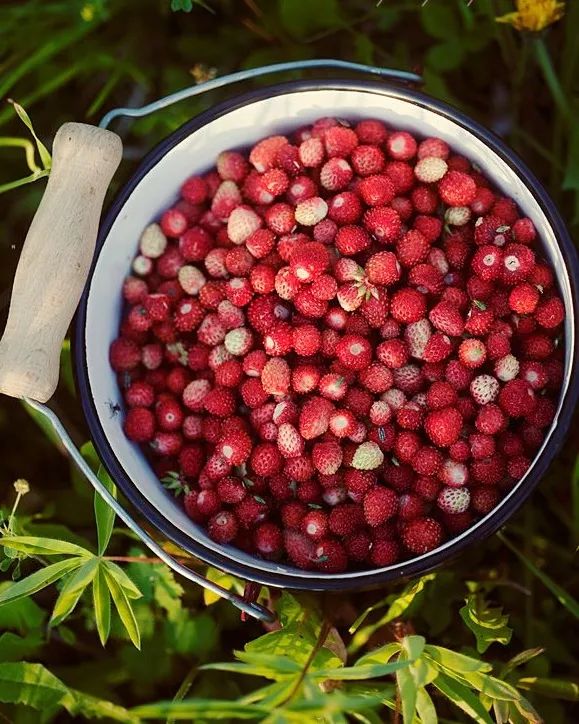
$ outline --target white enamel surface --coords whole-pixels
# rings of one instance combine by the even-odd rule
[[[116,380],[108,362],[108,349],[118,330],[121,307],[120,289],[136,252],[141,231],[176,199],[180,184],[190,175],[206,171],[212,167],[219,152],[227,149],[247,147],[268,135],[290,131],[323,116],[335,116],[352,121],[363,118],[378,118],[393,126],[414,131],[423,136],[439,136],[479,166],[504,193],[514,198],[524,213],[533,220],[545,244],[546,251],[556,271],[567,309],[566,332],[566,372],[562,400],[568,385],[572,351],[574,347],[574,324],[570,285],[564,263],[553,233],[541,208],[511,168],[481,141],[452,121],[406,100],[390,98],[373,92],[322,89],[288,94],[253,103],[215,120],[192,134],[167,153],[136,187],[115,221],[101,250],[90,285],[86,322],[86,356],[90,386],[100,423],[116,455],[130,478],[164,517],[191,537],[212,548],[217,547],[184,513],[174,498],[165,492],[138,447],[124,437],[119,416],[111,417],[108,402],[122,402]],[[313,574],[252,558],[233,548],[227,548],[231,557],[257,569],[290,573],[296,577],[341,578],[355,579],[366,572],[347,573],[336,576]],[[403,575],[408,561],[388,568]],[[524,477],[503,501],[501,506],[526,482]],[[545,446],[556,424],[556,420],[539,454]],[[441,548],[456,542],[456,537]]]

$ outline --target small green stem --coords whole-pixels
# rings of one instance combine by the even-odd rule
[[[552,97],[561,115],[567,124],[571,122],[571,111],[563,90],[554,67],[548,50],[542,38],[537,37],[532,40],[536,58]]]
[[[9,517],[7,526],[9,531],[13,530],[12,529],[12,522],[22,495],[21,493],[17,493],[17,495],[13,506]]]

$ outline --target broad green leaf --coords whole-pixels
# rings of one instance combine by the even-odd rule
[[[76,690],[71,689],[61,702],[62,706],[64,706],[71,715],[81,715],[89,721],[93,721],[96,719],[101,719],[140,724],[140,719],[125,708],[109,701],[100,699]]]
[[[166,719],[170,717],[176,720],[191,720],[195,721],[205,719],[261,719],[269,713],[268,709],[255,705],[243,704],[233,701],[224,701],[208,699],[196,698],[177,702],[165,701],[139,706],[132,710],[133,714],[146,720]]]
[[[105,579],[112,598],[120,618],[132,642],[137,649],[140,649],[140,634],[135,615],[125,591],[108,567],[103,567]]]
[[[533,563],[515,546],[503,535],[497,534],[500,539],[524,564],[551,592],[557,599],[575,618],[579,618],[579,602],[575,599],[564,589],[556,583]]]
[[[53,539],[29,536],[5,536],[0,539],[0,545],[12,548],[29,555],[66,555],[92,557],[94,554],[90,551],[75,544],[64,541]]]
[[[440,664],[446,668],[452,670],[459,672],[467,672],[476,671],[487,672],[492,670],[492,665],[446,648],[427,644],[424,648],[424,652],[436,663]]]
[[[496,724],[508,724],[509,719],[509,715],[511,707],[509,702],[499,701],[498,700],[493,702],[493,711],[496,720]]]
[[[0,629],[15,629],[21,633],[36,632],[42,627],[48,614],[39,606],[35,602],[32,598],[27,598],[11,603],[7,603],[0,607]],[[0,595],[13,584],[7,581],[0,583]]]
[[[467,626],[475,635],[477,644],[477,651],[482,654],[486,651],[491,644],[495,642],[506,645],[510,642],[513,630],[508,625],[509,615],[503,615],[501,607],[490,607],[480,592],[476,592],[466,597],[466,604],[460,610],[460,615]]]
[[[0,605],[32,595],[38,591],[57,581],[65,575],[81,566],[84,561],[82,558],[70,558],[50,565],[11,585],[0,593]]]
[[[430,696],[424,687],[420,687],[417,692],[416,701],[416,712],[420,719],[421,724],[438,724],[438,719],[435,707]]]
[[[240,651],[235,651],[235,657],[245,663],[268,667],[277,672],[286,674],[291,673],[300,673],[303,669],[298,663],[286,657],[267,654],[262,654],[254,652]]]
[[[311,672],[316,678],[325,678],[335,680],[362,680],[376,678],[384,676],[393,673],[409,666],[409,661],[402,660],[386,664],[371,664],[359,666],[343,667],[335,669],[322,669]]]
[[[515,701],[521,698],[520,693],[510,684],[500,680],[487,674],[482,673],[480,672],[463,672],[458,675],[473,688],[480,692],[482,695],[492,699],[496,699],[506,701]]]
[[[338,0],[318,0],[314,3],[305,3],[301,0],[279,0],[280,17],[284,27],[291,35],[301,39],[318,30],[326,30],[333,27],[339,27],[342,23],[339,8]]]
[[[421,18],[424,29],[431,37],[444,40],[460,37],[461,33],[459,19],[453,7],[439,3],[430,2],[422,5]]]
[[[201,667],[202,670],[209,670],[226,671],[245,675],[256,676],[260,676],[275,681],[286,678],[289,676],[294,676],[295,672],[288,673],[284,672],[279,672],[268,665],[258,664],[254,664],[239,662],[223,662],[217,663],[207,664]]]
[[[70,575],[62,589],[55,604],[50,622],[50,626],[55,626],[61,623],[74,609],[87,586],[91,583],[94,578],[99,566],[99,561],[95,556],[85,563],[74,573]]]
[[[108,574],[112,576],[130,599],[138,599],[142,597],[142,593],[136,586],[126,573],[115,563],[111,561],[105,561],[103,565]]]
[[[66,686],[56,677],[42,665],[33,663],[0,663],[0,701],[4,703],[25,705],[40,710],[48,709],[59,704],[68,691]]]
[[[93,582],[93,602],[95,617],[95,621],[100,640],[103,647],[106,643],[110,632],[111,612],[111,599],[109,589],[106,582],[103,565],[101,564],[98,569]]]
[[[299,681],[298,677],[291,677],[267,685],[252,692],[239,700],[239,703],[250,704],[257,704],[262,707],[271,708],[279,706],[288,700]]]
[[[516,682],[516,686],[524,690],[532,692],[543,696],[572,701],[579,701],[579,682],[543,677],[522,677]]]
[[[329,694],[317,691],[309,693],[307,698],[295,699],[284,708],[284,712],[299,712],[306,713],[313,715],[317,714],[321,716],[328,713],[339,712],[347,712],[351,710],[362,710],[376,708],[381,702],[380,697],[371,695],[365,696],[359,696],[346,694],[339,691],[335,691]]]
[[[493,724],[489,715],[477,697],[468,688],[458,681],[447,674],[441,673],[433,683],[433,686],[469,716],[478,724]]]
[[[184,588],[175,578],[173,571],[167,565],[157,566],[158,569],[154,584],[154,599],[157,604],[166,611],[168,620],[172,621],[176,621],[179,617],[182,611],[182,607],[181,598],[184,593]]]
[[[521,699],[511,703],[510,705],[511,719],[512,724],[544,724],[544,720],[538,713],[529,701],[522,696]]]
[[[359,666],[367,664],[382,664],[386,663],[396,654],[400,652],[401,646],[399,643],[393,642],[385,645],[374,650],[369,653],[364,655],[357,660],[355,665]]]
[[[0,634],[0,661],[5,662],[15,661],[19,662],[37,654],[38,650],[43,646],[45,640],[42,632],[32,632],[22,636],[9,631]]]
[[[402,639],[401,644],[402,649],[405,653],[409,661],[414,661],[419,657],[420,657],[424,649],[426,641],[424,637],[416,635],[409,635],[411,636],[406,636]]]
[[[45,170],[50,170],[51,166],[51,156],[44,144],[40,140],[36,134],[31,121],[26,111],[20,104],[13,102],[13,106],[15,111],[24,124],[25,124],[33,136],[37,146],[40,158]]]

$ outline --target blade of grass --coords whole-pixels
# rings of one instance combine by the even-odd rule
[[[501,533],[497,535],[503,543],[517,556],[534,576],[540,580],[543,584],[557,599],[575,618],[579,619],[579,602],[576,600],[564,589],[543,572]]]

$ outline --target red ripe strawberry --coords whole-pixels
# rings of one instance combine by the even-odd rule
[[[329,219],[340,225],[354,224],[357,223],[362,215],[363,206],[359,196],[351,191],[343,191],[328,199],[328,215]]]
[[[422,355],[422,359],[427,362],[434,363],[440,362],[447,358],[452,353],[452,344],[450,338],[440,332],[435,332],[428,340]]]
[[[353,151],[351,155],[351,162],[355,172],[360,176],[365,177],[375,174],[379,174],[385,166],[385,158],[383,153],[376,145],[359,145]]]
[[[168,431],[175,431],[180,429],[183,423],[184,415],[181,407],[176,399],[167,397],[169,398],[159,400],[155,406],[155,414],[158,425],[161,430]]]
[[[126,372],[135,369],[141,361],[142,353],[138,346],[130,340],[121,337],[112,342],[109,352],[109,358],[111,366],[116,372]]]
[[[209,536],[218,543],[226,544],[231,542],[236,536],[239,528],[237,520],[233,512],[227,511],[220,511],[210,519],[207,525]]]
[[[318,387],[321,395],[328,399],[337,401],[343,398],[346,394],[348,390],[348,383],[343,375],[336,373],[329,373],[321,377]]]
[[[565,317],[565,308],[563,303],[559,297],[552,297],[541,301],[536,308],[535,319],[541,326],[547,329],[554,329],[562,323]]]
[[[354,149],[358,144],[358,138],[352,129],[339,125],[337,125],[327,129],[324,135],[324,144],[327,155],[331,158],[336,157],[344,158],[350,155]]]
[[[260,379],[250,378],[242,382],[240,389],[241,396],[245,405],[252,409],[260,407],[268,400],[269,394],[264,389]]]
[[[333,435],[339,438],[348,437],[353,433],[356,428],[356,419],[350,410],[337,410],[333,412],[332,411],[329,422],[329,428]]]
[[[371,256],[366,263],[364,270],[369,281],[373,284],[388,286],[393,284],[400,280],[401,272],[401,267],[395,254],[387,251],[381,251]]]
[[[234,395],[230,389],[223,387],[216,387],[208,392],[205,396],[203,401],[204,409],[212,415],[220,417],[227,417],[233,414],[235,410],[235,399]]]
[[[299,159],[299,152],[298,147],[288,143],[279,147],[276,156],[276,162],[277,166],[285,171],[289,176],[295,176],[300,173],[303,169],[302,165]]]
[[[223,151],[218,155],[216,163],[217,172],[222,179],[234,181],[238,183],[242,181],[249,172],[249,165],[243,154],[233,151]]]
[[[442,511],[453,515],[463,513],[468,509],[470,502],[470,491],[466,488],[446,487],[441,490],[437,499],[437,505]]]
[[[378,174],[365,177],[358,182],[356,189],[367,206],[384,206],[389,204],[395,196],[395,190],[394,185],[389,177],[384,174]]]
[[[229,476],[217,481],[216,486],[216,491],[218,496],[222,503],[229,504],[238,504],[246,495],[247,491],[241,480],[237,477]]]
[[[252,256],[258,259],[261,259],[265,257],[274,249],[275,243],[275,237],[272,231],[268,229],[257,229],[245,240],[245,246]]]
[[[256,444],[253,450],[249,462],[251,468],[255,474],[267,477],[280,472],[283,459],[278,449],[274,443],[268,442]]]
[[[420,555],[428,552],[438,547],[441,543],[443,539],[443,529],[439,522],[432,518],[422,517],[409,521],[404,527],[402,533],[402,540],[407,549],[414,554]]]
[[[501,248],[494,245],[485,244],[479,247],[476,251],[471,262],[471,269],[484,281],[493,281],[499,278],[502,272],[504,254]]]
[[[387,244],[395,242],[400,236],[402,229],[401,219],[397,212],[393,209],[386,206],[379,206],[368,209],[365,213],[363,219],[363,224],[367,231],[381,243]]]
[[[445,159],[447,159],[450,154],[450,150],[448,144],[440,138],[433,137],[429,137],[420,142],[418,146],[417,155],[418,159],[429,157],[435,157]]]
[[[514,223],[512,229],[514,238],[517,243],[530,244],[536,239],[536,229],[531,219],[527,218],[519,218]]]
[[[440,480],[446,485],[452,487],[460,487],[466,484],[468,480],[468,467],[461,462],[455,460],[447,459],[443,464],[438,473]],[[454,445],[462,443],[468,448],[466,441],[460,441],[451,446],[451,452]]]
[[[370,561],[377,567],[384,567],[389,566],[397,562],[400,556],[400,549],[398,544],[393,540],[378,540],[373,546],[370,552]]]
[[[284,395],[288,392],[290,384],[290,368],[288,364],[285,360],[275,356],[267,361],[261,373],[261,382],[265,391],[269,394],[276,396]]]
[[[312,461],[315,468],[321,473],[326,475],[330,475],[334,473],[339,469],[342,462],[342,450],[340,446],[337,442],[320,442],[314,444],[312,451]]]
[[[301,529],[304,534],[314,541],[318,541],[324,538],[328,532],[328,517],[327,513],[321,510],[313,510],[305,515],[301,522]]]
[[[300,457],[294,458],[287,460],[284,466],[284,474],[290,478],[299,482],[304,482],[310,480],[314,474],[314,469],[309,456],[305,455]]]
[[[485,361],[487,357],[486,347],[482,341],[474,338],[463,340],[460,346],[458,352],[460,362],[467,367],[472,368],[480,367]]]
[[[235,513],[239,523],[244,528],[252,528],[262,522],[268,517],[269,511],[267,504],[264,499],[257,495],[247,495],[242,501],[235,506]]]
[[[302,282],[309,282],[322,273],[329,267],[329,255],[326,247],[322,244],[318,242],[311,242],[299,246],[292,254],[290,260],[290,267],[293,274],[296,278]]]
[[[346,334],[338,343],[336,350],[336,354],[338,359],[346,368],[358,371],[367,367],[372,359],[372,349],[370,343],[361,336],[352,334]]]
[[[506,224],[513,225],[519,216],[516,204],[512,199],[505,197],[499,197],[495,202],[492,209],[493,214],[503,219]]]
[[[495,508],[499,501],[500,497],[499,491],[495,488],[484,485],[483,486],[477,487],[471,489],[471,499],[470,504],[473,511],[478,514],[485,515]]]
[[[361,226],[347,225],[339,228],[334,241],[337,248],[341,255],[351,256],[367,249],[370,245],[370,239],[368,234]]]
[[[283,551],[284,546],[283,539],[283,535],[281,529],[275,523],[266,522],[258,526],[255,531],[253,537],[253,543],[258,554],[268,559],[277,560]]]
[[[542,334],[527,334],[521,340],[521,344],[523,355],[526,359],[545,360],[553,353],[554,347],[552,338]]]
[[[456,306],[447,302],[439,302],[436,306],[432,308],[428,314],[428,317],[432,323],[438,330],[454,337],[463,333],[464,325],[460,312]]]
[[[364,288],[359,282],[349,282],[344,284],[343,284],[338,288],[337,295],[338,302],[343,310],[350,312],[359,308],[364,300]]]
[[[498,403],[505,413],[511,417],[528,417],[533,411],[537,403],[534,391],[530,384],[525,379],[513,379],[505,384],[499,394]]]
[[[417,147],[417,143],[413,136],[405,131],[391,133],[386,142],[386,149],[391,157],[396,160],[400,160],[404,161],[412,158],[416,155]]]
[[[431,214],[435,213],[439,202],[439,200],[434,189],[426,185],[420,185],[415,187],[411,193],[410,198],[415,211],[420,214]]]
[[[391,161],[386,164],[385,172],[393,182],[397,194],[406,194],[413,186],[415,182],[413,167],[409,164],[399,161]]]
[[[297,365],[292,371],[291,384],[293,390],[298,393],[303,394],[308,393],[317,388],[321,375],[320,370],[313,365],[304,365]]]
[[[367,298],[362,303],[359,308],[360,312],[371,327],[376,328],[381,328],[386,321],[389,307],[387,293],[382,289],[375,290],[370,295],[366,294]],[[350,325],[355,315],[351,315],[348,320],[349,324],[347,324],[346,331],[351,332],[355,332]]]
[[[181,435],[175,432],[157,432],[150,443],[151,450],[156,454],[160,456],[169,456],[167,457],[178,455],[181,449],[183,441]]]
[[[277,446],[281,454],[285,458],[295,458],[303,455],[304,445],[304,441],[295,427],[289,423],[283,423],[278,427]]]
[[[436,410],[429,413],[425,419],[424,428],[427,435],[434,444],[439,447],[448,447],[458,440],[462,428],[463,422],[462,416],[458,410],[452,407],[448,407],[440,410]]]
[[[405,267],[411,267],[423,261],[427,258],[430,247],[428,242],[424,236],[417,230],[410,230],[403,235],[396,243],[396,255],[401,265]]]
[[[300,413],[299,422],[299,431],[302,437],[306,440],[310,440],[324,434],[328,428],[329,424],[330,416],[333,410],[331,402],[323,398],[315,397],[310,397],[303,405]]]
[[[338,288],[336,280],[328,274],[322,274],[313,280],[310,287],[312,295],[317,299],[328,301],[332,300],[336,296]]]
[[[449,383],[445,381],[434,381],[426,393],[426,404],[429,409],[435,410],[454,405],[457,399],[456,389]]]
[[[372,119],[365,119],[358,122],[354,129],[357,136],[361,144],[370,144],[378,146],[385,142],[388,137],[389,133],[384,124],[380,121]]]
[[[142,407],[134,407],[128,410],[123,425],[123,429],[125,434],[128,439],[134,442],[142,443],[151,441],[154,436],[156,427],[155,422],[155,417],[149,409]]]
[[[443,463],[443,457],[440,452],[431,446],[424,445],[415,454],[410,464],[418,475],[436,475]]]
[[[470,468],[472,477],[474,482],[483,485],[496,485],[501,481],[505,474],[505,463],[503,458],[498,454],[488,458],[474,461]]]
[[[328,306],[327,302],[319,299],[314,296],[310,288],[302,288],[297,293],[293,302],[296,309],[303,317],[314,318],[320,318],[324,316],[327,310]]]
[[[368,558],[372,544],[371,538],[364,531],[359,531],[347,536],[344,541],[344,546],[349,559],[351,561],[362,563]]]
[[[159,223],[162,231],[165,235],[173,237],[179,237],[184,232],[188,225],[187,218],[182,212],[175,208],[171,208],[164,212]]]
[[[396,411],[396,421],[399,427],[410,430],[419,430],[421,427],[424,414],[422,408],[414,402],[407,402]]]
[[[544,365],[537,361],[523,361],[520,367],[520,378],[529,383],[534,390],[539,390],[545,387],[548,381],[548,376]]]
[[[501,278],[504,284],[511,286],[526,279],[532,271],[535,265],[535,253],[528,247],[521,244],[512,243],[506,245],[504,249],[503,265]]]
[[[313,234],[314,240],[325,244],[329,244],[333,242],[339,226],[330,218],[325,218],[313,227]]]
[[[393,386],[393,376],[389,368],[382,364],[377,362],[373,362],[366,368],[360,371],[358,377],[359,383],[364,387],[375,394],[379,394],[384,392]]]
[[[314,563],[316,556],[315,545],[313,541],[305,535],[293,529],[284,530],[284,544],[287,555],[291,562],[299,568],[304,569],[310,569],[314,567]]]
[[[397,321],[406,324],[416,322],[424,317],[426,310],[426,303],[423,295],[414,289],[406,288],[396,291],[391,300],[390,311],[393,318]]]
[[[308,138],[301,143],[298,149],[299,162],[306,168],[315,168],[321,166],[323,160],[325,156],[324,146],[320,138]]]
[[[389,368],[399,368],[405,365],[408,360],[408,348],[404,341],[399,339],[388,339],[380,344],[376,349],[377,359]]]
[[[364,527],[365,523],[364,516],[361,506],[351,503],[343,503],[335,506],[331,511],[328,519],[329,529],[335,536],[345,537],[351,535],[358,530]]]
[[[310,356],[315,354],[319,351],[321,344],[321,335],[318,329],[313,324],[304,324],[293,328],[292,337],[293,350],[300,356]]]
[[[504,332],[492,332],[487,338],[485,342],[489,359],[495,360],[510,354],[511,346],[509,338]]]
[[[494,312],[490,309],[482,309],[484,304],[475,300],[475,306],[470,309],[468,313],[464,328],[467,333],[472,335],[481,336],[490,332],[493,326],[495,317]]]
[[[316,567],[323,572],[330,573],[339,573],[347,569],[348,559],[344,546],[335,539],[328,538],[318,542],[315,550],[316,560],[315,558]]]
[[[215,515],[221,509],[221,502],[215,490],[209,489],[205,490],[201,490],[196,500],[198,509],[201,514],[207,517]]]
[[[322,187],[330,191],[336,191],[346,188],[352,179],[353,175],[353,170],[349,163],[344,158],[331,158],[321,167],[319,180]]]
[[[127,388],[124,394],[125,401],[129,407],[148,407],[152,406],[155,400],[155,391],[151,385],[141,380],[136,380]]]
[[[430,263],[419,263],[412,267],[408,273],[408,284],[416,288],[422,293],[440,294],[444,286],[444,277],[442,273]]]
[[[291,325],[285,322],[276,322],[263,339],[263,345],[267,354],[271,356],[281,357],[287,355],[292,348],[293,340],[293,331]]]
[[[485,434],[493,435],[503,430],[507,423],[505,416],[500,407],[494,403],[490,403],[480,408],[475,421],[475,426],[478,431]]]
[[[441,199],[448,205],[453,207],[466,206],[473,202],[476,194],[476,185],[471,176],[460,171],[449,170],[438,184],[438,189]]]
[[[276,272],[274,268],[265,264],[258,264],[252,268],[249,277],[251,287],[253,291],[259,294],[267,294],[271,292],[275,289],[275,284]]]
[[[287,138],[283,136],[271,136],[257,143],[252,149],[249,156],[249,161],[259,173],[263,173],[268,170],[275,167],[277,155],[281,147],[288,143]]]
[[[375,486],[365,494],[363,502],[364,516],[368,524],[373,527],[379,526],[395,516],[398,511],[398,497],[395,492],[386,487],[380,486]]]

